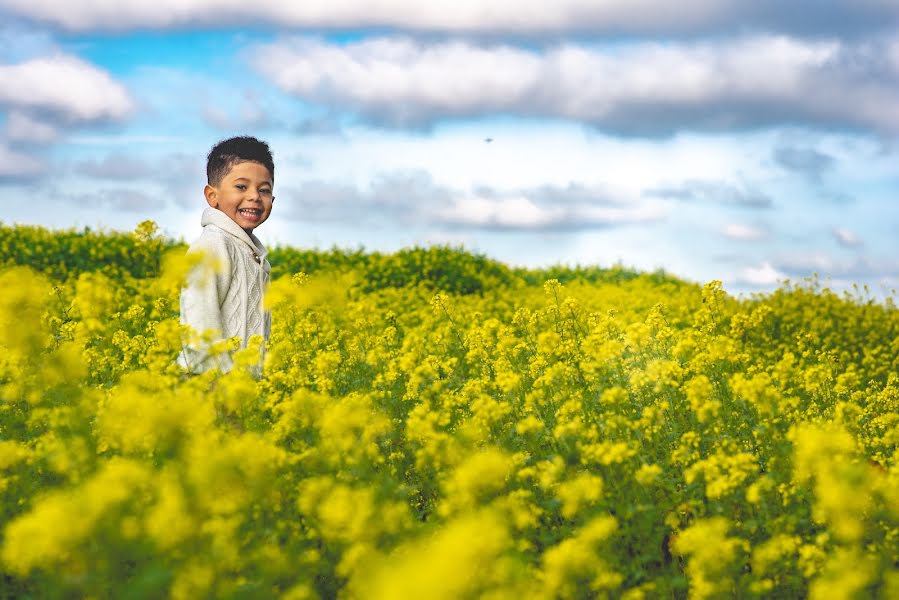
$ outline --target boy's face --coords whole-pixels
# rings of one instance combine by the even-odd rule
[[[222,211],[248,233],[266,221],[271,212],[274,198],[272,177],[267,168],[261,164],[253,161],[246,161],[234,164],[217,186],[205,185],[204,194],[209,205]]]

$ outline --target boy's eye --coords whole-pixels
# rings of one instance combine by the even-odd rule
[[[260,189],[259,192],[260,196],[267,197],[271,197],[272,193],[272,190],[268,189]]]
[[[247,187],[247,186],[243,184],[238,184],[235,186],[238,190],[245,191]]]

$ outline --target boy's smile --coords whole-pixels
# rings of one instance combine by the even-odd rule
[[[271,175],[265,166],[255,161],[245,161],[233,165],[217,186],[207,185],[203,191],[209,205],[222,211],[248,233],[263,223],[271,213],[274,198],[272,194],[273,185]]]

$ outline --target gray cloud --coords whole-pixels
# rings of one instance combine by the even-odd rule
[[[634,42],[614,47],[562,44],[540,51],[507,45],[481,45],[460,41],[423,43],[407,37],[368,38],[349,44],[334,44],[312,37],[293,38],[255,47],[250,59],[256,69],[284,91],[311,102],[345,109],[378,123],[402,127],[424,127],[443,119],[498,114],[579,120],[613,133],[648,136],[668,135],[681,130],[717,131],[795,123],[899,133],[899,114],[882,108],[899,102],[899,41],[887,38],[850,44],[836,41],[810,41],[770,35],[755,35],[724,41],[660,43]]]
[[[323,116],[304,119],[289,129],[298,136],[324,136],[345,137],[344,130],[340,123],[339,119],[332,115]]]
[[[566,186],[557,186],[547,185],[538,187],[527,195],[538,203],[545,205],[569,205],[618,206],[622,204],[621,198],[612,191],[606,188],[597,186],[589,186],[579,183],[570,183]]]
[[[571,232],[612,228],[630,225],[654,223],[662,220],[667,214],[658,206],[644,205],[613,207],[576,204],[556,206],[543,204],[536,201],[525,192],[487,197],[470,195],[458,198],[449,206],[437,212],[434,221],[444,227],[493,231]]]
[[[834,204],[850,204],[855,202],[855,198],[851,195],[843,191],[823,190],[817,193],[817,198],[823,201]]]
[[[154,164],[155,169],[151,179],[161,185],[167,198],[172,204],[187,208],[193,208],[197,206],[205,206],[205,200],[202,195],[202,191],[206,183],[206,165],[204,156],[188,155],[181,153],[173,153],[160,158]]]
[[[737,268],[735,275],[732,279],[738,286],[752,290],[769,289],[778,285],[787,279],[798,281],[816,278],[829,288],[837,290],[850,290],[855,285],[861,286],[866,285],[875,294],[879,293],[884,297],[890,294],[889,288],[895,288],[899,282],[899,260],[892,258],[858,255],[848,259],[835,257],[823,252],[790,252],[756,264]],[[738,262],[738,257],[732,258]]]
[[[101,207],[106,207],[115,210],[129,212],[145,212],[152,208],[155,201],[151,196],[143,191],[139,190],[124,188],[104,190],[95,195],[94,203]],[[91,202],[91,197],[88,193],[82,196],[87,202]]]
[[[776,258],[773,263],[777,269],[792,277],[808,277],[815,273],[821,275],[856,281],[869,280],[883,278],[891,278],[899,276],[899,259],[867,256],[858,256],[848,259],[838,259],[828,254],[818,252],[814,253],[791,253]]]
[[[10,182],[27,181],[35,179],[46,173],[48,168],[46,163],[42,160],[30,154],[21,152],[10,146],[0,140],[0,182],[6,183]]]
[[[899,296],[899,272],[884,272],[867,276],[851,273],[844,275],[835,275],[817,272],[791,276],[778,270],[767,261],[757,265],[747,266],[738,270],[735,275],[726,281],[726,289],[731,293],[751,294],[766,293],[781,286],[786,281],[810,283],[814,281],[818,288],[825,288],[837,294],[841,294],[860,302],[882,301],[891,297],[894,304]]]
[[[74,207],[101,209],[123,212],[140,213],[148,213],[157,208],[159,202],[145,191],[132,188],[121,187],[102,189],[96,191],[75,193],[64,191],[57,187],[51,186],[40,190],[40,195],[48,200]]]
[[[254,24],[299,29],[321,28],[386,29],[477,34],[503,33],[530,36],[549,36],[565,34],[638,35],[686,35],[725,31],[763,30],[793,32],[805,35],[856,35],[889,29],[899,18],[899,8],[890,0],[828,0],[814,3],[771,0],[697,0],[687,3],[676,0],[609,0],[601,2],[578,0],[559,0],[550,3],[540,0],[466,2],[460,3],[422,3],[416,0],[398,0],[388,3],[372,3],[365,0],[241,3],[224,0],[182,0],[177,10],[160,10],[159,4],[150,0],[129,0],[127,11],[115,0],[98,0],[88,3],[61,3],[56,0],[0,0],[0,8],[10,16],[30,19],[75,31],[122,31],[132,29],[166,29],[196,26],[219,27],[249,20]]]
[[[644,195],[651,197],[665,198],[688,202],[706,202],[757,209],[766,209],[773,207],[773,201],[769,196],[754,188],[746,185],[738,186],[727,182],[717,181],[689,180],[678,185],[647,190]]]
[[[201,108],[201,118],[210,126],[217,129],[230,131],[251,129],[258,130],[277,126],[283,128],[284,124],[278,122],[272,118],[272,111],[266,106],[265,99],[253,90],[243,90],[240,105],[227,109],[218,104],[207,104]]]
[[[284,187],[277,192],[274,208],[279,217],[310,222],[363,222],[369,215],[362,209],[367,203],[367,196],[354,185],[314,180],[304,182],[298,186]]]
[[[841,227],[837,228],[834,228],[831,233],[839,245],[845,248],[856,248],[864,244],[859,236],[854,232],[848,229]]]
[[[356,186],[337,182],[307,181],[296,187],[289,187],[278,193],[278,208],[288,218],[312,221],[360,224],[385,221],[391,222],[422,223],[429,208],[437,204],[450,202],[453,194],[448,188],[436,184],[427,172],[416,170],[383,174],[371,182],[367,188],[361,189]]]
[[[456,190],[437,184],[423,170],[386,174],[376,179],[365,189],[339,183],[311,181],[280,193],[277,207],[287,218],[317,222],[336,222],[356,225],[382,223],[436,227],[443,229],[504,231],[536,231],[553,232],[597,229],[660,221],[666,214],[655,204],[616,199],[606,190],[573,183],[566,186],[544,186],[522,190],[501,190],[482,186],[468,191]]]
[[[815,182],[820,182],[823,174],[833,168],[836,162],[832,156],[820,152],[814,149],[791,146],[779,146],[774,151],[773,155],[775,162],[783,168],[800,174]]]
[[[48,144],[58,140],[60,136],[59,128],[51,122],[37,118],[26,112],[14,110],[7,113],[3,134],[7,140],[21,144],[36,145]]]
[[[114,152],[101,158],[88,159],[76,162],[68,168],[76,176],[117,183],[124,182],[140,183],[146,187],[163,190],[155,201],[159,205],[171,204],[187,208],[193,208],[203,203],[202,190],[205,183],[205,162],[204,157],[177,152],[155,157],[141,158],[122,152]],[[112,208],[124,206],[127,211],[129,203],[111,202],[105,206]],[[111,199],[110,194],[101,197]]]
[[[154,174],[154,167],[130,154],[120,153],[113,153],[101,159],[95,159],[80,161],[74,165],[74,170],[79,174],[98,179],[131,181],[130,180],[147,178]]]

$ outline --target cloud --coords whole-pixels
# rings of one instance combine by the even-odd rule
[[[203,107],[201,113],[203,120],[209,125],[214,128],[231,131],[235,130],[256,129],[263,129],[278,124],[274,122],[268,108],[264,106],[263,98],[257,93],[251,90],[244,90],[241,103],[227,109],[221,105],[221,98]]]
[[[300,136],[331,136],[344,138],[345,134],[338,118],[332,115],[330,116],[326,115],[324,116],[305,118],[289,129],[294,133]]]
[[[786,274],[780,271],[769,262],[765,261],[760,266],[751,266],[743,268],[740,272],[737,278],[738,283],[761,287],[765,287],[775,285],[788,278]]]
[[[207,124],[218,129],[227,129],[231,128],[231,119],[228,113],[220,107],[210,105],[205,107],[202,112],[203,121]]]
[[[793,252],[782,256],[775,261],[781,269],[793,276],[807,276],[814,273],[831,272],[835,270],[842,272],[847,268],[844,266],[837,267],[836,261],[828,255],[818,252]]]
[[[690,202],[706,202],[757,209],[766,209],[774,206],[771,198],[759,190],[747,185],[738,186],[730,183],[718,181],[691,180],[678,185],[655,188],[645,191],[644,195]]]
[[[59,140],[60,132],[56,126],[39,120],[24,112],[13,110],[8,113],[3,133],[7,140],[29,144],[47,144]]]
[[[77,162],[74,166],[75,171],[79,174],[98,179],[130,181],[149,177],[155,172],[152,166],[130,154],[120,153],[113,153],[99,160],[94,159]]]
[[[899,276],[899,260],[893,257],[887,258],[858,255],[851,258],[835,258],[831,255],[820,252],[794,252],[776,258],[773,262],[778,269],[794,277],[806,277],[816,273],[820,275],[855,281],[894,277]]]
[[[733,240],[750,242],[764,240],[769,236],[769,231],[766,227],[757,225],[751,225],[735,223],[725,225],[721,233],[726,237]]]
[[[496,0],[426,3],[415,0],[395,0],[375,3],[364,0],[308,0],[301,2],[262,0],[252,3],[229,0],[179,0],[176,9],[162,10],[159,3],[148,0],[129,0],[126,11],[118,0],[94,0],[88,3],[61,3],[57,0],[0,0],[0,10],[5,9],[7,13],[77,31],[183,28],[189,26],[231,26],[236,23],[295,28],[361,29],[378,28],[467,33],[558,34],[566,32],[604,34],[686,34],[723,30],[759,29],[824,34],[839,32],[865,32],[887,29],[899,16],[899,10],[891,0],[835,0],[818,3],[811,7],[805,3],[791,4],[773,0],[746,2],[739,0],[696,0],[686,3],[676,0],[557,0],[551,3],[540,0]]]
[[[154,145],[161,144],[166,145],[184,143],[188,138],[176,135],[154,134],[135,134],[125,133],[123,134],[104,134],[82,135],[74,135],[68,139],[69,143],[88,146],[122,146],[145,145]]]
[[[39,191],[41,196],[50,200],[70,207],[81,208],[103,209],[120,212],[141,213],[152,213],[158,206],[159,202],[145,191],[132,188],[122,187],[111,188],[88,192],[68,192],[52,186]]]
[[[825,202],[833,204],[850,204],[856,201],[852,195],[842,191],[827,191],[825,190],[817,192],[817,198]]]
[[[179,152],[154,156],[138,156],[122,151],[115,151],[102,157],[76,161],[67,165],[66,169],[75,177],[117,183],[127,182],[141,185],[144,190],[152,189],[155,207],[162,208],[169,204],[185,208],[195,208],[204,202],[201,192],[206,182],[205,159],[200,155],[190,155]],[[114,200],[113,191],[96,194],[82,194],[77,198],[85,202],[126,210],[131,206],[141,206],[136,200],[130,201]],[[121,198],[138,198],[132,193],[122,193]],[[141,192],[146,197],[150,192]],[[120,191],[126,188],[113,188]],[[57,189],[54,194],[61,195]]]
[[[205,206],[205,200],[202,195],[202,191],[206,183],[205,155],[190,155],[180,152],[176,152],[145,161],[147,167],[144,181],[157,184],[163,189],[162,200],[156,202],[163,205],[170,203],[177,207],[192,208],[199,206]]]
[[[834,167],[836,161],[832,156],[822,153],[814,149],[789,146],[779,146],[774,151],[774,159],[776,163],[785,169],[802,174],[809,179],[819,183],[823,174]]]
[[[770,288],[788,279],[793,281],[816,280],[830,289],[850,291],[858,286],[865,286],[875,290],[880,289],[883,297],[889,296],[891,287],[895,289],[899,280],[899,259],[888,257],[856,256],[850,259],[839,259],[822,252],[795,251],[772,259],[757,266],[744,267],[736,277],[736,283],[754,288]]]
[[[279,194],[276,206],[287,218],[313,222],[336,222],[356,225],[384,223],[435,227],[456,230],[529,231],[572,231],[613,227],[658,221],[666,215],[662,208],[651,203],[631,202],[613,198],[610,192],[576,183],[565,186],[544,186],[523,190],[497,190],[483,185],[467,191],[452,189],[435,183],[427,172],[415,170],[380,175],[366,188],[334,182],[310,181]]]
[[[30,155],[19,152],[0,141],[0,181],[7,180],[16,180],[33,178],[42,174],[46,171],[46,164],[42,161]]]
[[[366,188],[361,189],[353,185],[343,183],[313,180],[304,182],[299,187],[289,187],[278,195],[277,210],[284,210],[287,218],[316,222],[336,222],[359,225],[367,223],[386,222],[420,224],[426,221],[426,214],[432,206],[451,202],[452,193],[449,189],[434,182],[428,173],[418,170],[409,170],[382,174],[373,179]]]
[[[102,70],[75,57],[55,51],[49,56],[28,58],[15,64],[0,64],[0,109],[5,115],[0,142],[0,179],[27,179],[42,175],[47,169],[42,153],[36,146],[48,145],[58,141],[72,128],[88,125],[122,120],[132,112],[134,105],[126,89]],[[49,49],[49,41],[26,30],[23,34],[24,47],[20,57]],[[0,31],[0,42],[12,41],[8,25]],[[9,57],[17,54],[3,51],[2,56]]]
[[[806,41],[780,36],[760,35],[721,41],[664,43],[635,42],[611,46],[562,44],[540,51],[508,45],[480,45],[465,41],[423,42],[401,36],[370,38],[347,44],[336,44],[304,36],[253,47],[249,59],[256,69],[284,91],[311,102],[341,107],[383,125],[425,127],[443,119],[498,114],[572,119],[613,132],[637,135],[665,135],[686,129],[714,131],[795,123],[899,132],[899,113],[882,109],[899,99],[899,69],[885,65],[885,42],[851,45],[836,41]]]
[[[659,207],[650,205],[640,206],[594,206],[577,203],[568,205],[557,205],[543,204],[527,193],[494,195],[463,195],[455,198],[452,204],[436,212],[437,220],[444,226],[500,231],[547,231],[560,232],[610,228],[625,225],[655,222],[660,220],[667,214]]]
[[[536,201],[542,204],[557,205],[588,205],[619,206],[625,203],[621,197],[611,190],[600,186],[589,186],[579,183],[572,183],[565,186],[545,185],[534,189],[529,195]]]
[[[314,180],[304,182],[298,186],[283,188],[277,192],[274,208],[278,215],[289,219],[307,222],[330,222],[363,223],[371,216],[365,208],[371,204],[369,196],[354,185]]]
[[[44,113],[69,124],[102,121],[112,121],[124,119],[134,109],[134,104],[125,88],[104,71],[75,57],[63,54],[57,54],[49,57],[34,58],[18,64],[0,64],[0,106],[10,109]]]
[[[846,248],[855,248],[863,244],[861,240],[854,232],[845,228],[834,228],[832,233],[838,244]]]

